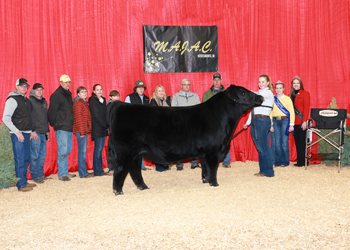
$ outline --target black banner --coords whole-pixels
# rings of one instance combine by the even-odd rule
[[[152,26],[144,25],[143,28],[144,52],[144,73],[158,73],[181,72],[218,72],[218,26]]]

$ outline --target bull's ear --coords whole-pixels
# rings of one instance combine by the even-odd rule
[[[228,92],[227,90],[229,98],[236,102],[237,102],[239,98],[236,92],[237,92],[236,85],[231,85],[227,88]]]

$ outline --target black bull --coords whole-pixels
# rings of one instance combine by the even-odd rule
[[[108,164],[114,170],[113,189],[116,195],[123,194],[122,188],[128,172],[136,185],[141,190],[148,188],[143,180],[141,172],[141,162],[143,157],[160,164],[169,164],[186,159],[199,158],[202,166],[202,179],[204,183],[208,183],[212,186],[218,186],[217,179],[217,171],[219,162],[229,151],[231,137],[241,116],[253,107],[261,105],[263,97],[252,92],[243,87],[232,85],[225,91],[217,94],[204,103],[188,107],[162,107],[135,105],[119,102],[113,103],[110,112],[110,140],[108,154]]]

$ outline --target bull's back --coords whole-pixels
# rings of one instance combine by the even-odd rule
[[[210,112],[210,106],[205,103],[189,107],[161,107],[153,106],[133,105],[124,103],[120,103],[114,107],[113,114],[112,129],[116,139],[126,142],[134,143],[136,141],[140,143],[148,141],[162,143],[177,142],[180,140],[185,140],[198,137],[206,131],[206,133],[214,133],[218,127],[220,122],[217,116],[220,111]]]

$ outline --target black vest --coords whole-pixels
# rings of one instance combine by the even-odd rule
[[[143,95],[143,102],[142,104],[141,98],[135,91],[134,93],[129,95],[131,104],[150,105],[149,104],[149,97],[148,97],[145,95]]]
[[[17,104],[18,105],[11,118],[12,121],[16,128],[21,131],[25,131],[32,130],[31,109],[31,104],[29,100],[23,96],[21,95],[17,95],[19,96],[11,96],[6,99],[12,98],[16,100]]]

